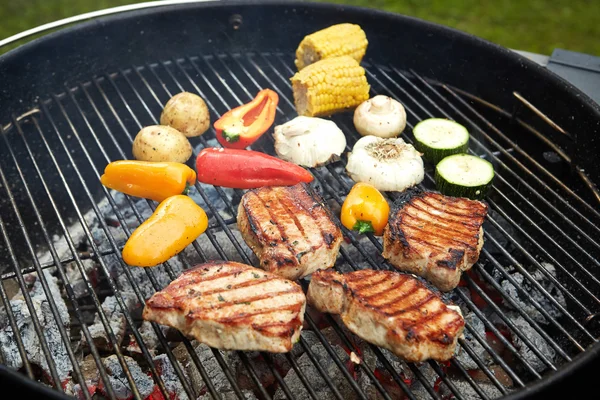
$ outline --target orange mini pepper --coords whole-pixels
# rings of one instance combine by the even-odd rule
[[[346,228],[363,233],[371,232],[379,236],[383,234],[383,231],[388,221],[389,211],[389,206],[383,195],[372,185],[365,183],[356,183],[347,196],[341,208],[341,222]]]
[[[262,89],[251,102],[235,108],[226,113],[213,124],[216,131],[216,136],[219,142],[223,147],[237,149],[243,149],[253,144],[263,134],[268,130],[273,123],[275,118],[277,106],[279,99],[277,93],[269,89]]]
[[[184,164],[172,162],[155,162],[123,160],[113,162],[107,165],[101,179],[101,183],[107,187],[133,196],[150,199],[160,202],[171,196],[182,194],[187,194],[188,187],[194,185],[196,181],[196,174],[194,170]]]
[[[189,197],[184,195],[177,195],[168,198],[159,204],[152,215],[134,231],[124,246],[122,253],[123,260],[130,266],[151,267],[163,263],[183,250],[208,228],[208,219],[205,211]]]

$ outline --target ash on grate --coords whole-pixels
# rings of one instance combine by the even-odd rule
[[[169,395],[169,400],[187,400],[188,397],[178,376],[170,360],[166,354],[162,354],[153,358],[153,362],[159,375],[163,381]]]
[[[516,282],[518,286],[522,288],[554,319],[561,317],[563,313],[543,294],[527,279],[513,267],[508,267],[506,270]],[[538,323],[547,324],[547,320],[526,296],[522,295],[518,289],[509,281],[504,279],[503,275],[500,271],[494,270],[494,278],[501,283],[503,289],[507,292],[511,299],[515,300],[528,315]],[[536,270],[530,274],[560,305],[566,308],[566,302],[563,294],[540,270]],[[556,277],[556,271],[554,265],[547,263],[540,264],[546,269],[551,276]],[[505,302],[506,307],[514,309],[509,303]]]
[[[115,296],[108,296],[102,304],[102,308],[106,316],[117,341],[116,345],[120,346],[125,334],[127,325],[125,316]],[[112,350],[112,343],[110,342],[108,334],[103,324],[97,312],[93,324],[89,326],[89,332],[97,348],[108,351]],[[128,314],[137,304],[137,298],[133,293],[123,292],[122,295]],[[89,346],[83,335],[82,344],[85,347]]]
[[[410,387],[410,391],[418,398],[429,398],[430,396],[429,392],[427,391],[426,386],[431,387],[435,389],[439,376],[431,366],[427,363],[419,363],[414,365],[421,373],[422,377],[420,377],[410,369],[409,377],[413,382]]]
[[[204,344],[196,344],[195,351],[211,382],[217,392],[222,393],[233,392],[231,384],[217,360],[211,348]],[[190,359],[182,363],[186,368],[192,384],[195,393],[205,393],[207,388],[201,375],[193,361]],[[233,358],[234,352],[223,352],[216,350],[222,355],[225,362],[234,373],[237,360]],[[180,354],[186,352],[183,349]],[[190,357],[186,353],[185,358]]]
[[[231,391],[232,392],[225,392],[220,394],[222,400],[239,400],[238,396],[235,392]],[[248,390],[241,390],[244,399],[249,400],[258,400],[252,391]],[[214,400],[210,393],[206,393],[202,395],[196,400]]]
[[[532,343],[535,348],[551,362],[554,363],[556,352],[536,330],[521,316],[515,313],[509,313],[509,317],[515,325],[517,330]],[[513,335],[513,345],[518,349],[519,353],[536,371],[541,372],[547,368],[547,366],[517,335]]]
[[[31,274],[27,277],[29,281],[35,280],[29,294],[30,294],[35,314],[38,318],[43,331],[43,338],[46,342],[61,382],[66,382],[72,370],[72,365],[58,327],[58,323],[62,323],[68,334],[70,321],[66,305],[60,294],[56,279],[47,271],[43,272],[58,310],[60,321],[54,317],[46,296],[36,274]],[[51,376],[49,366],[42,350],[40,339],[35,330],[31,313],[23,299],[22,294],[17,294],[10,303],[29,362],[42,368],[45,379],[49,381]],[[0,352],[6,365],[15,369],[21,368],[23,364],[7,314],[5,309],[0,315]]]
[[[342,396],[349,399],[355,397],[355,393],[350,385],[323,345],[319,342],[309,347],[320,366],[326,373],[329,379],[338,390]],[[307,354],[306,353],[298,358],[297,363],[300,368],[310,383],[313,390],[321,400],[334,399],[335,397],[327,384]],[[309,393],[294,369],[291,369],[284,378],[284,381],[294,395],[298,398],[311,398]],[[348,365],[350,358],[344,349],[337,345],[332,345],[333,350],[340,359],[344,365]],[[280,400],[288,398],[280,387],[275,393],[274,400]]]
[[[233,243],[224,231],[220,230],[217,231],[213,230],[215,240],[230,260],[238,262],[247,263],[240,255]],[[207,235],[203,234],[196,240],[203,252],[207,260],[219,260],[223,258],[219,253]],[[245,243],[239,230],[236,225],[230,225],[229,229],[237,242],[243,250],[246,256],[251,260],[251,264],[258,265],[258,260],[250,248]],[[189,259],[192,266],[197,263],[202,262],[193,246],[187,246],[185,253]]]
[[[134,397],[130,384],[120,363],[116,355],[112,355],[102,360],[109,378],[110,383],[118,400],[128,400]],[[138,390],[142,398],[148,397],[154,390],[154,384],[152,379],[146,374],[142,370],[135,360],[128,356],[124,356],[125,361]],[[106,396],[104,384],[100,381],[98,390]]]

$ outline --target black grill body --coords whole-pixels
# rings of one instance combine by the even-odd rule
[[[74,26],[24,45],[0,58],[0,76],[5,77],[0,93],[2,137],[0,144],[0,214],[2,282],[0,296],[8,327],[19,322],[7,309],[9,280],[26,292],[28,274],[36,271],[47,300],[49,318],[58,319],[60,302],[51,300],[52,284],[42,270],[52,271],[69,305],[71,327],[58,327],[56,339],[69,344],[74,331],[88,336],[89,312],[96,313],[105,297],[114,295],[121,310],[129,310],[122,286],[128,282],[139,304],[192,264],[208,260],[213,252],[220,258],[253,262],[245,244],[234,236],[235,211],[242,192],[196,184],[195,197],[211,217],[205,248],[196,242],[190,252],[152,270],[131,269],[118,260],[123,241],[156,205],[106,191],[97,180],[107,162],[131,157],[131,140],[142,126],[156,124],[161,110],[170,96],[184,90],[198,93],[207,100],[213,120],[231,108],[250,100],[260,88],[269,87],[281,94],[276,125],[295,117],[289,78],[294,73],[293,58],[296,47],[304,35],[338,22],[358,22],[366,32],[370,45],[364,62],[373,94],[387,94],[400,100],[408,111],[407,141],[412,141],[411,129],[418,121],[432,116],[452,118],[466,125],[472,133],[471,151],[492,161],[498,174],[488,201],[492,212],[486,226],[486,246],[472,276],[465,277],[466,287],[482,299],[484,306],[458,290],[452,299],[462,301],[509,350],[519,367],[508,366],[491,348],[488,353],[512,380],[514,388],[506,388],[480,360],[480,367],[501,394],[519,399],[566,384],[582,391],[598,350],[600,299],[600,215],[593,183],[599,181],[600,169],[595,161],[600,130],[600,109],[591,100],[558,77],[510,51],[466,34],[411,18],[374,11],[319,4],[262,2],[224,3],[171,6],[126,13]],[[390,268],[378,257],[382,245],[376,237],[360,238],[345,231],[353,250],[343,250],[337,269]],[[316,187],[336,211],[352,184],[343,172],[344,161],[314,170]],[[168,391],[139,331],[141,322],[134,312],[124,311],[128,334],[137,344],[159,391],[168,397]],[[67,264],[83,271],[87,259],[96,262],[101,284],[84,279],[84,296],[77,295],[65,273]],[[318,338],[357,399],[367,397],[326,338]],[[456,398],[468,398],[442,364],[430,362],[441,386]],[[263,387],[250,357],[242,352],[238,356],[254,384],[254,393],[266,399],[273,394]],[[378,348],[369,347],[398,386],[411,398],[411,389]],[[205,381],[209,395],[220,396],[188,339],[180,338]],[[213,349],[213,355],[238,397],[244,395],[222,353]],[[538,370],[497,327],[501,324],[545,366]],[[358,137],[348,113],[332,118],[348,136],[348,152]],[[359,369],[384,399],[392,397],[377,379],[377,371],[362,364]],[[490,395],[472,380],[458,360],[450,366],[482,398]],[[274,379],[287,396],[295,397],[269,356],[264,354]],[[521,318],[555,355],[550,359],[515,319]],[[407,365],[417,381],[421,380],[430,399],[439,395],[415,365]],[[342,342],[352,350],[354,341],[333,318],[327,318]],[[213,131],[191,141],[196,151],[215,144]],[[310,396],[318,397],[304,371],[288,358]],[[49,361],[47,381],[60,387],[60,368]],[[51,360],[54,346],[49,337],[41,341],[40,352]],[[33,319],[31,330],[44,339],[44,316]],[[174,369],[189,397],[197,396],[181,370]],[[266,134],[254,149],[273,153],[272,141]],[[335,397],[342,398],[339,388],[315,365]],[[75,348],[69,355],[75,377],[81,376]],[[521,308],[525,303],[546,319],[543,324]],[[89,350],[98,366],[108,352],[95,349]],[[167,339],[156,325],[152,326],[164,348],[169,348]],[[115,345],[112,350],[123,364],[123,346]],[[24,382],[2,367],[0,371],[13,382]],[[32,378],[36,373],[26,362],[21,371]],[[541,302],[549,302],[561,315],[550,314]],[[553,284],[552,289],[539,284],[536,273]],[[317,331],[318,322],[307,316],[307,327]],[[35,299],[25,296],[27,309],[35,310]],[[433,189],[430,168],[423,186]],[[535,296],[520,287],[533,287],[542,297]],[[302,340],[298,345],[311,355],[311,347]],[[516,302],[510,284],[526,303]],[[496,311],[496,320],[480,309]],[[461,341],[461,348],[472,351],[471,344]],[[23,384],[39,389],[31,378]],[[171,350],[164,350],[171,361],[175,359]],[[127,380],[133,381],[133,373],[125,371]],[[64,252],[57,250],[61,238]],[[106,333],[114,341],[115,332]],[[144,397],[133,388],[134,396]]]

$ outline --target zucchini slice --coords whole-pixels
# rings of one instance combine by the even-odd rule
[[[483,199],[491,186],[494,176],[494,169],[491,163],[479,157],[467,154],[456,154],[444,158],[437,164],[435,172],[435,180],[437,189],[443,194],[455,197],[464,197],[476,200]]]
[[[464,153],[468,150],[469,133],[467,129],[462,125],[454,121],[440,118],[430,118],[420,122],[414,127],[413,132],[415,140],[414,147],[423,154],[425,159],[435,165],[444,158],[454,154]]]

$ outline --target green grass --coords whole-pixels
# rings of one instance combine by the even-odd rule
[[[600,1],[594,0],[446,0],[326,0],[336,3],[372,7],[416,17],[449,26],[476,35],[507,47],[545,54],[550,54],[554,48],[562,48],[600,56]],[[0,16],[3,22],[0,26],[0,38],[4,38],[32,27],[66,17],[90,11],[136,2],[132,0],[25,0],[21,1],[0,1]]]

